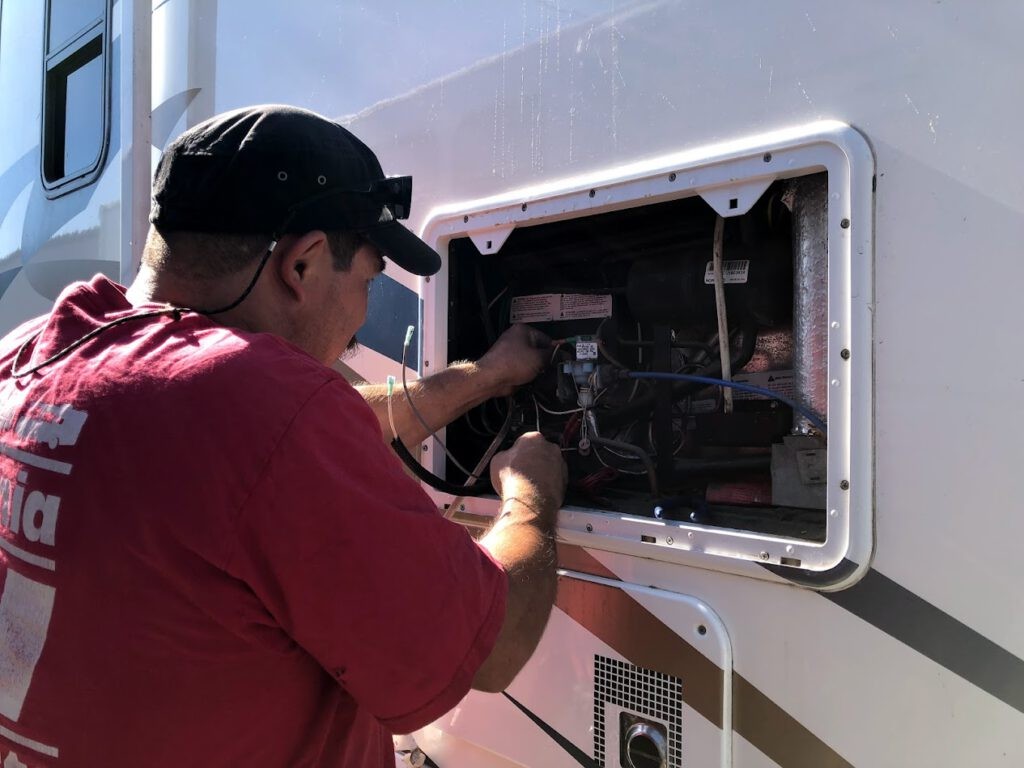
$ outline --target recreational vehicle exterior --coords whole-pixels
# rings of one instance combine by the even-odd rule
[[[46,311],[65,284],[99,273],[129,283],[138,266],[156,157],[172,136],[217,112],[256,103],[285,102],[337,117],[376,150],[386,171],[415,177],[411,226],[446,257],[441,273],[426,279],[388,269],[346,372],[372,380],[425,373],[478,353],[510,322],[533,322],[560,342],[543,376],[509,402],[484,405],[422,445],[421,466],[451,483],[463,482],[455,461],[475,465],[495,438],[534,428],[562,444],[573,480],[559,520],[560,590],[538,653],[503,695],[472,693],[443,719],[396,742],[396,765],[800,768],[1024,765],[1024,624],[1017,565],[1024,528],[1015,481],[1024,369],[1007,312],[1019,300],[1024,184],[1015,172],[1024,8],[1009,0],[717,3],[700,0],[546,0],[365,4],[334,0],[0,0],[0,330]],[[0,696],[0,765],[60,766],[60,745],[19,730],[17,702]],[[498,512],[494,498],[430,489],[440,511],[476,531]],[[13,653],[7,583],[0,598],[0,670],[31,682],[31,669]],[[40,577],[27,566],[18,584]]]

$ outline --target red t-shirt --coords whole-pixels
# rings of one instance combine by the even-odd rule
[[[440,716],[458,702],[493,645],[504,618],[507,576],[461,527],[445,520],[384,444],[377,419],[358,393],[340,376],[278,337],[228,330],[197,314],[136,320],[111,328],[39,373],[13,380],[10,368],[20,343],[42,328],[18,365],[39,362],[104,322],[138,312],[112,282],[101,277],[65,290],[51,316],[27,324],[0,343],[0,765],[55,766],[394,766],[390,732],[408,732]]]

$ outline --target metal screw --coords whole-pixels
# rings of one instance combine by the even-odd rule
[[[460,512],[464,512],[465,510],[465,504],[460,502],[459,509]]]
[[[674,182],[677,177],[677,173],[673,172],[669,174],[668,179],[670,182]]]
[[[768,152],[763,155],[763,161],[766,163],[771,162],[772,158],[772,153]]]
[[[523,203],[521,206],[521,209],[524,213],[527,209],[527,203]]]
[[[465,215],[463,219],[464,223],[468,223],[469,219],[469,215]]]
[[[759,556],[761,560],[768,560],[770,556],[768,552],[766,551],[762,551]]]
[[[590,198],[594,198],[596,195],[596,191],[595,189],[591,189],[589,192],[589,196]]]
[[[588,523],[586,526],[586,528],[587,532],[591,532],[593,531],[593,527],[592,525]]]
[[[429,445],[427,444],[423,444],[422,449],[423,452],[428,452],[429,450]]]
[[[707,629],[705,625],[702,624],[697,627],[697,631],[699,635],[703,636],[707,634]]]
[[[674,544],[674,538],[670,536],[666,538],[666,542],[669,546],[670,545]]]
[[[840,355],[842,359],[847,360],[849,359],[851,354],[849,349],[844,348],[843,350],[842,348]]]
[[[840,224],[841,228],[846,229],[850,228],[850,220],[847,218],[845,218],[841,220]]]
[[[844,491],[849,489],[850,485],[849,481],[844,479],[839,483],[839,487]]]

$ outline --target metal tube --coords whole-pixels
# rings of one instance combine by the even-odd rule
[[[794,276],[793,316],[795,400],[825,420],[827,411],[827,337],[828,295],[827,178],[824,173],[793,181],[793,230]],[[798,413],[794,413],[793,430],[794,434],[808,434],[815,431],[810,421]]]

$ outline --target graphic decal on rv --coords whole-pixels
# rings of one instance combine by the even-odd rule
[[[562,576],[559,581],[556,606],[632,664],[683,678],[686,682],[683,688],[683,701],[716,727],[722,728],[723,693],[721,685],[723,678],[722,670],[621,588]],[[733,729],[768,757],[787,768],[850,768],[851,764],[746,679],[733,671]],[[561,544],[559,548],[559,565],[578,568],[581,572],[618,580],[614,574],[583,548]],[[597,598],[593,594],[594,589],[601,593]]]
[[[585,768],[599,768],[597,762],[590,757],[578,747],[518,701],[506,692],[501,693],[505,697],[539,727],[569,755]]]
[[[971,628],[872,568],[860,581],[849,589],[821,594],[824,597],[1024,714],[1024,661]]]

